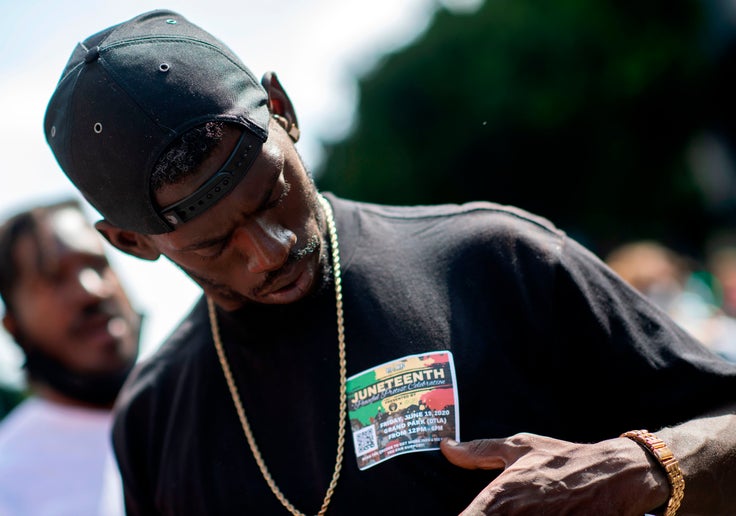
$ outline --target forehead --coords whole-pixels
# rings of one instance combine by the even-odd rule
[[[37,274],[44,275],[52,273],[64,259],[72,255],[104,257],[104,250],[101,238],[87,222],[82,214],[76,208],[70,207],[52,211],[36,218],[36,223],[33,231],[26,233],[19,238],[15,246],[14,256],[19,270],[23,274]]]
[[[100,255],[104,253],[101,237],[85,219],[83,215],[77,209],[69,207],[56,210],[47,216],[41,223],[41,229],[47,229],[49,236],[56,244],[58,248],[64,251]]]

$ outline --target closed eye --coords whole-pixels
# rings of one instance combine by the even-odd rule
[[[201,258],[210,259],[219,257],[224,251],[227,247],[230,240],[230,235],[228,237],[212,244],[206,247],[196,250],[195,254]]]
[[[291,184],[284,180],[282,174],[279,179],[269,193],[266,200],[256,212],[263,212],[278,207],[284,202],[291,188]],[[205,247],[201,247],[195,251],[196,255],[203,259],[215,259],[222,255],[227,248],[231,240],[233,232],[223,238],[212,242]]]

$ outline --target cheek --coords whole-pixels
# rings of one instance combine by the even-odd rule
[[[319,208],[316,190],[308,183],[303,182],[294,185],[292,191],[287,199],[284,207],[287,214],[287,222],[286,227],[297,234],[302,233],[309,233],[309,236],[318,230],[318,224],[316,218]]]
[[[15,300],[16,312],[21,320],[25,323],[35,322],[34,326],[48,326],[48,324],[39,324],[40,320],[46,322],[50,318],[53,320],[57,318],[61,318],[61,314],[65,312],[66,303],[61,302],[61,296],[58,291],[51,288],[30,287],[23,289],[22,294],[18,295]]]
[[[133,312],[133,309],[124,289],[118,278],[112,271],[108,271],[105,275],[105,283],[109,293],[110,293],[109,297],[118,307],[123,313]]]
[[[72,310],[67,303],[60,302],[57,296],[47,292],[34,294],[18,299],[16,303],[16,318],[19,331],[33,339],[42,342],[63,338],[67,331],[73,315]]]

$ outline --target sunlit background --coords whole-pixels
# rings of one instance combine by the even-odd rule
[[[733,156],[736,120],[733,107],[736,0],[641,1],[615,0],[372,0],[172,1],[165,5],[143,0],[131,2],[0,1],[0,114],[1,217],[42,202],[78,195],[57,166],[43,136],[42,122],[47,100],[75,43],[94,32],[156,7],[174,9],[225,41],[257,75],[275,69],[296,107],[303,134],[298,148],[321,187],[355,199],[399,203],[457,202],[482,198],[513,204],[546,216],[601,255],[627,240],[653,238],[705,264],[710,243],[736,227],[736,175]],[[166,261],[142,262],[111,249],[109,254],[136,306],[146,314],[142,346],[143,358],[155,349],[198,297],[198,287]],[[0,337],[0,383],[22,385],[21,354],[3,333]]]

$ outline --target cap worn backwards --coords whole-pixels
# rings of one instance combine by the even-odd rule
[[[47,140],[62,169],[90,203],[111,223],[121,228],[147,234],[165,233],[205,211],[234,187],[254,160],[267,137],[269,115],[267,94],[251,72],[222,42],[173,11],[158,10],[146,13],[89,37],[75,48],[47,108],[44,125]],[[223,180],[209,180],[182,202],[163,208],[156,205],[150,186],[150,177],[156,162],[169,145],[187,131],[208,121],[223,121],[238,124],[245,129],[234,160],[237,171]]]

